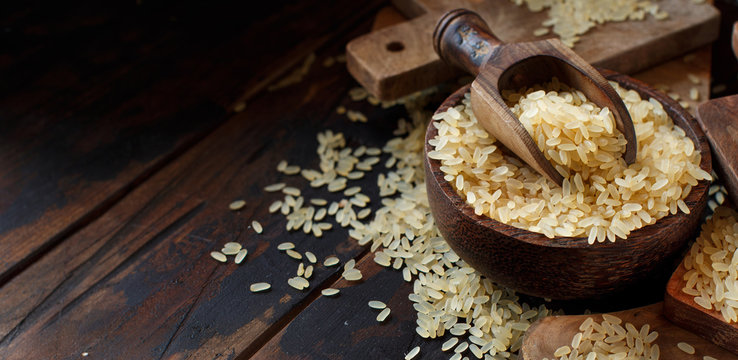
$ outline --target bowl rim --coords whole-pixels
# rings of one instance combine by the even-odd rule
[[[690,193],[684,200],[690,211],[690,215],[679,211],[675,214],[670,214],[649,225],[633,230],[626,239],[617,239],[614,243],[607,240],[590,245],[587,241],[587,237],[560,237],[548,238],[543,234],[505,224],[486,215],[477,215],[472,207],[456,192],[451,183],[444,179],[445,174],[440,168],[441,164],[439,160],[428,158],[427,153],[435,149],[428,142],[437,135],[437,128],[433,125],[437,120],[431,119],[426,130],[424,149],[425,160],[434,179],[438,184],[447,201],[463,216],[470,220],[505,236],[537,246],[556,248],[585,248],[589,247],[606,248],[631,248],[649,240],[667,238],[668,234],[660,235],[674,224],[685,220],[689,216],[702,216],[694,211],[702,208],[707,201],[707,193],[710,182],[706,180],[700,180],[697,185],[692,187]],[[710,148],[703,130],[694,118],[672,98],[641,81],[613,71],[597,68],[607,80],[614,81],[624,88],[638,92],[642,98],[652,98],[660,102],[674,123],[684,130],[701,154],[700,168],[710,173],[712,169]],[[466,84],[447,97],[434,113],[436,115],[459,103],[472,84]],[[432,180],[426,177],[426,182]]]

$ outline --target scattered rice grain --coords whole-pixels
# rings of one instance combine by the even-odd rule
[[[340,291],[339,289],[331,288],[326,288],[321,291],[322,295],[327,296],[332,296],[337,295]]]
[[[277,247],[278,250],[282,250],[282,251],[294,249],[295,247],[295,245],[291,242],[282,242],[284,243],[280,243]]]
[[[264,190],[268,192],[276,192],[281,190],[285,188],[286,184],[284,183],[274,183],[276,184],[272,184],[265,187]]]
[[[250,291],[255,293],[258,292],[262,292],[267,290],[271,288],[271,284],[264,282],[259,282],[250,285]]]
[[[258,221],[254,220],[253,220],[251,224],[255,232],[261,234],[263,230],[263,228],[261,224]]]
[[[243,200],[236,200],[229,204],[229,209],[233,211],[236,211],[241,209],[245,206],[246,202]]]
[[[210,253],[211,257],[220,262],[226,262],[227,260],[226,255],[225,255],[222,253],[217,251],[213,251]]]
[[[377,315],[376,320],[379,322],[383,322],[389,316],[390,312],[390,308],[385,308]]]
[[[410,360],[414,358],[418,355],[420,351],[420,347],[418,346],[416,346],[409,352],[405,355],[405,360]]]
[[[298,252],[291,249],[287,249],[286,252],[287,255],[294,259],[300,260],[302,259],[302,255]]]
[[[685,342],[679,342],[677,345],[678,348],[682,351],[686,353],[691,355],[695,353],[695,348],[691,345]]]
[[[386,308],[386,304],[380,301],[376,300],[372,300],[368,302],[369,307],[376,309],[382,309]]]

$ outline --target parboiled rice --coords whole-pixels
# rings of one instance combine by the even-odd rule
[[[531,11],[539,11],[549,7],[548,17],[541,25],[546,26],[552,26],[553,32],[560,36],[562,42],[571,48],[580,40],[579,36],[584,34],[596,25],[611,21],[642,20],[649,14],[659,21],[668,18],[668,13],[660,10],[658,4],[647,0],[621,0],[617,1],[607,0],[511,0],[518,5],[526,4]],[[537,29],[535,35],[544,35],[543,29]]]
[[[627,358],[653,360],[658,360],[660,356],[659,345],[654,342],[658,337],[658,333],[650,330],[650,324],[645,324],[639,329],[629,322],[622,326],[622,320],[614,315],[604,314],[603,320],[599,323],[591,317],[586,318],[579,327],[579,331],[573,337],[570,344],[557,348],[553,354],[553,359],[580,360],[591,360],[603,358],[622,359]]]
[[[691,345],[685,342],[679,342],[677,345],[678,348],[682,351],[686,353],[691,355],[695,353],[695,348]]]
[[[700,234],[683,261],[684,266],[687,271],[683,278],[686,282],[682,292],[694,297],[694,302],[706,309],[720,312],[724,320],[729,323],[738,321],[738,250],[738,213],[729,208],[720,206],[716,208],[711,218],[704,223]]]
[[[250,291],[253,292],[260,292],[268,290],[272,286],[268,283],[264,282],[259,282],[251,285],[250,286]]]
[[[348,233],[362,245],[370,244],[372,252],[381,248],[391,259],[386,265],[401,271],[404,280],[413,282],[413,292],[409,297],[417,311],[418,321],[416,331],[422,338],[438,338],[449,332],[469,340],[468,351],[486,356],[514,358],[522,343],[522,336],[531,323],[551,313],[544,305],[533,308],[521,302],[512,290],[499,287],[484,277],[459,258],[440,235],[431,215],[424,181],[423,154],[425,129],[430,115],[424,110],[425,104],[422,100],[405,103],[413,121],[399,120],[395,138],[389,141],[383,149],[367,148],[364,155],[377,156],[383,152],[396,161],[387,163],[393,167],[378,175],[377,185],[382,198],[379,208],[361,224],[348,199],[332,202],[326,214],[333,216],[339,225],[353,227]],[[321,177],[310,181],[310,187],[322,187],[338,177],[336,169],[340,161],[356,153],[345,146],[346,142],[342,134],[327,130],[318,134]],[[293,228],[300,220],[293,215],[299,211],[290,209],[282,214],[290,216],[287,228]],[[344,272],[360,276],[359,270],[355,268],[355,260],[351,259],[344,266]],[[368,169],[379,160],[372,160],[356,165]],[[328,222],[320,222],[319,227],[325,231],[333,226]],[[451,358],[460,360],[464,354],[457,353]]]
[[[248,253],[247,249],[241,249],[236,255],[234,261],[237,264],[239,264],[244,260]]]
[[[339,289],[331,288],[326,288],[321,291],[322,295],[327,296],[332,296],[337,295],[340,291]]]
[[[229,204],[229,209],[235,211],[242,209],[245,205],[247,203],[243,200],[236,200]]]
[[[710,180],[710,174],[699,167],[701,155],[682,129],[674,125],[658,100],[641,100],[638,93],[620,88],[617,83],[611,83],[623,99],[632,117],[638,141],[638,155],[635,163],[628,167],[620,156],[624,149],[625,141],[614,125],[612,114],[588,101],[580,91],[572,91],[555,79],[547,87],[549,91],[538,88],[519,93],[505,92],[504,96],[515,104],[512,109],[543,151],[565,177],[562,188],[554,185],[514,157],[504,154],[495,141],[477,122],[471,110],[468,93],[461,104],[433,117],[439,134],[429,142],[435,148],[427,156],[441,161],[441,168],[447,179],[479,216],[483,214],[505,223],[552,237],[587,237],[590,244],[627,237],[630,232],[678,211],[689,211],[683,200],[700,179]],[[571,169],[573,175],[566,173],[565,168]]]

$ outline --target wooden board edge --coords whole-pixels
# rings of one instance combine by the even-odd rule
[[[666,35],[651,42],[642,44],[618,55],[614,57],[592,62],[594,66],[606,68],[614,71],[626,74],[633,74],[653,67],[712,43],[717,39],[719,34],[720,16],[719,12],[713,8],[714,11],[707,21],[682,29],[675,34],[669,36],[679,40],[676,44],[661,40],[669,39]],[[649,58],[640,57],[635,55],[645,52],[653,53],[660,55]],[[637,61],[620,62],[620,60],[623,56],[641,60]],[[700,32],[707,32],[707,35],[695,36]],[[704,41],[701,39],[709,39]]]

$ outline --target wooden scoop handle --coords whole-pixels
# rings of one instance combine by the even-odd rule
[[[464,9],[457,9],[448,12],[438,21],[433,34],[433,44],[436,52],[444,62],[462,69],[473,75],[478,75],[481,67],[494,53],[496,48],[503,43],[493,35],[485,21],[477,13]]]

